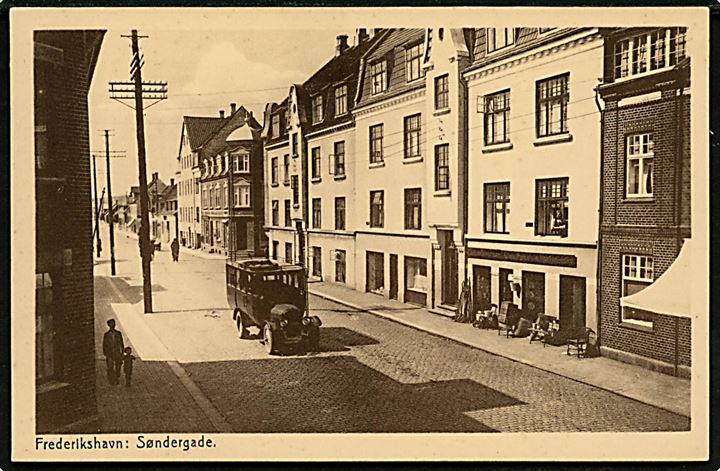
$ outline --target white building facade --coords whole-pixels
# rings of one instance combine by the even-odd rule
[[[600,162],[600,114],[596,104],[595,89],[602,74],[603,55],[602,40],[596,29],[580,28],[540,29],[536,28],[491,28],[475,30],[473,62],[463,75],[467,82],[468,104],[469,191],[467,250],[468,275],[472,280],[475,309],[486,309],[503,301],[515,302],[528,317],[542,313],[559,317],[561,331],[569,333],[585,327],[597,328],[596,289]]]

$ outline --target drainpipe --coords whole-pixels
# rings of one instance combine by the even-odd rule
[[[604,200],[603,197],[603,188],[604,182],[603,173],[605,157],[604,139],[605,111],[600,101],[599,92],[599,85],[595,89],[595,102],[600,114],[600,146],[601,156],[599,174],[600,178],[599,193],[598,226],[597,258],[596,269],[596,304],[597,336],[598,352],[602,341],[601,331],[602,329],[602,306],[601,302],[602,294],[602,224]]]
[[[676,151],[674,161],[674,204],[675,208],[674,213],[675,236],[676,256],[679,252],[681,247],[681,232],[680,228],[681,222],[680,214],[682,205],[682,176],[683,144],[683,135],[681,125],[683,121],[681,115],[682,111],[683,89],[683,83],[676,94],[675,103],[675,133]],[[674,329],[675,338],[674,347],[674,375],[678,377],[679,371],[679,318],[675,316]]]

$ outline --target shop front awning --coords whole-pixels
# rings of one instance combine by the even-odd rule
[[[620,298],[620,306],[676,317],[691,317],[691,281],[694,277],[692,272],[691,259],[693,247],[692,239],[686,239],[677,258],[663,274],[649,286],[634,294]]]

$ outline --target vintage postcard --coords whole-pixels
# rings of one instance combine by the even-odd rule
[[[709,14],[705,8],[16,8],[11,10],[12,400],[12,459],[20,461],[241,460],[702,460],[709,455],[709,242],[708,121]]]

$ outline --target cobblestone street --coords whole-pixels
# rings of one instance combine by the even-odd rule
[[[108,316],[117,316],[121,327],[138,356],[132,388],[108,385],[100,352],[97,367],[99,405],[104,431],[218,431],[208,416],[208,409],[222,417],[233,432],[493,432],[650,431],[689,430],[688,418],[588,385],[414,329],[311,295],[310,310],[323,320],[319,353],[269,357],[258,339],[239,340],[224,295],[224,261],[185,254],[176,265],[165,251],[157,254],[153,266],[155,314],[140,316],[147,333],[138,329],[135,319],[121,309],[124,301],[139,304],[141,289],[136,239],[119,237],[117,251],[119,277],[111,278],[102,275],[109,265],[101,261],[96,279],[96,331],[100,339]],[[181,381],[169,364],[179,364],[187,380]],[[148,348],[150,335],[162,349]],[[186,385],[188,380],[198,388],[192,393]]]

